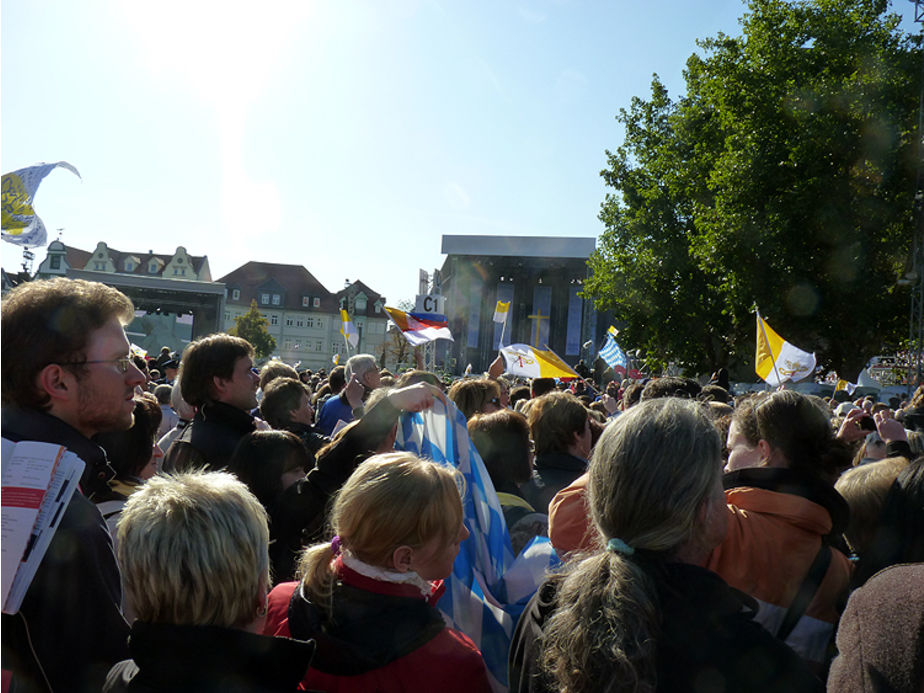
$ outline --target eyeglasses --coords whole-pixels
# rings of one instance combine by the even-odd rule
[[[133,363],[133,360],[131,356],[125,356],[120,358],[107,360],[89,360],[73,362],[61,362],[57,365],[68,366],[76,366],[109,363],[114,363],[120,372],[124,374]]]
[[[493,398],[489,400],[489,403],[493,404],[497,406],[500,406],[500,400],[497,398]]]

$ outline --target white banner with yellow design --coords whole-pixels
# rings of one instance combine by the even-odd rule
[[[580,376],[552,350],[543,351],[525,344],[513,344],[501,348],[500,352],[506,361],[506,373],[531,378],[541,377],[564,378],[575,378]]]
[[[48,174],[57,167],[65,168],[80,177],[76,168],[67,162],[62,161],[49,164],[44,163],[7,173],[2,175],[2,240],[28,248],[41,247],[47,244],[47,234],[44,224],[33,208],[33,201],[39,185]]]
[[[812,374],[816,366],[816,358],[814,353],[808,353],[797,348],[778,335],[757,313],[757,344],[755,360],[755,371],[764,381],[773,386],[777,386],[788,381],[796,382]]]

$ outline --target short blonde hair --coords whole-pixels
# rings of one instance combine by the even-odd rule
[[[246,486],[229,473],[200,471],[173,475],[155,476],[128,499],[118,524],[118,557],[127,599],[140,621],[186,625],[211,625],[223,627],[243,627],[251,622],[269,584],[268,529],[266,511]]]
[[[463,517],[461,496],[464,492],[464,481],[458,470],[421,458],[407,452],[376,454],[358,466],[336,497],[331,516],[331,531],[340,537],[341,545],[364,563],[388,569],[394,550],[404,545],[417,549],[433,539],[443,539],[447,544],[457,535]],[[328,542],[306,548],[299,566],[306,589],[323,603],[330,594],[333,577],[331,570],[332,549]]]

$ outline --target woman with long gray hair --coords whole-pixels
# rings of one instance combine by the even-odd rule
[[[751,620],[757,605],[743,594],[731,589],[718,575],[701,567],[712,549],[724,539],[728,515],[721,480],[722,464],[720,439],[700,404],[670,397],[641,403],[613,422],[598,441],[589,470],[589,509],[604,550],[574,558],[561,574],[552,577],[533,598],[518,624],[510,659],[511,691],[741,691],[821,691],[821,684],[792,651]]]

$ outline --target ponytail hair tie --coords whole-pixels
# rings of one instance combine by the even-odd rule
[[[629,557],[635,553],[635,549],[624,541],[618,538],[612,538],[607,542],[606,549],[607,551],[613,553],[618,553]]]
[[[330,545],[333,556],[338,556],[341,552],[341,540],[339,535],[335,535],[332,539]]]

